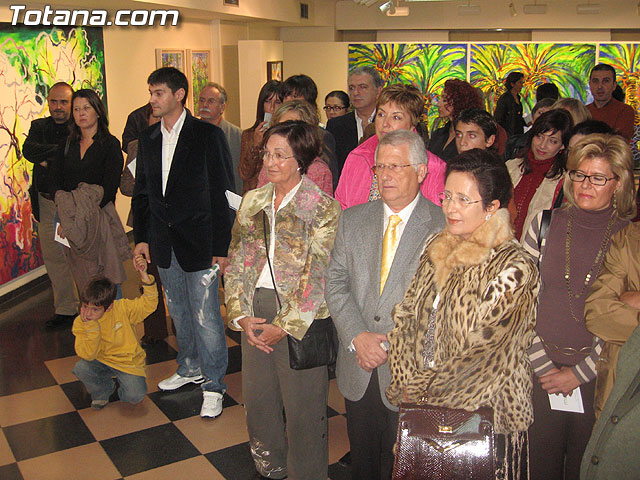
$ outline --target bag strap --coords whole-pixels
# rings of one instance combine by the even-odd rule
[[[538,250],[540,253],[543,241],[546,236],[550,223],[551,219],[552,211],[551,209],[543,210],[537,240]]]
[[[266,250],[266,255],[270,273],[273,284],[278,305],[279,310],[282,306],[278,293],[275,280],[273,271],[269,255],[270,248],[267,236],[266,219],[266,212],[262,209],[263,217],[262,215],[263,225],[263,232]]]

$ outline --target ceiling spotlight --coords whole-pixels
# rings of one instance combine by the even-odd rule
[[[404,7],[398,6],[391,8],[386,14],[387,16],[394,17],[401,17],[408,16],[410,12],[409,7],[403,6]]]
[[[509,10],[510,14],[512,17],[516,17],[517,15],[517,11],[512,1],[509,5]]]
[[[380,6],[379,8],[381,12],[386,14],[389,11],[393,8],[393,2],[390,0]]]

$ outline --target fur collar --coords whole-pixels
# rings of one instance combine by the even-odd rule
[[[487,260],[492,249],[505,242],[514,238],[508,210],[501,207],[491,218],[476,229],[468,240],[464,240],[459,236],[449,233],[446,229],[431,242],[427,249],[427,253],[435,268],[435,281],[437,288],[441,290],[452,270],[458,266],[468,266],[477,265]]]

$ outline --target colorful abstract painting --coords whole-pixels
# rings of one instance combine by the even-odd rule
[[[524,73],[525,81],[522,94],[525,113],[529,113],[535,104],[535,91],[538,85],[548,82],[554,83],[558,86],[562,97],[573,97],[587,103],[589,97],[588,78],[590,70],[595,64],[596,44],[513,43],[515,44],[470,44],[470,83],[484,91],[486,110],[493,113],[498,98],[504,91],[504,80],[509,73],[515,71]]]
[[[188,55],[190,59],[191,71],[191,86],[194,112],[199,112],[199,96],[202,89],[210,80],[211,60],[211,52],[208,50],[189,50]]]
[[[182,72],[186,74],[185,63],[185,54],[184,50],[178,49],[156,49],[156,68],[168,67],[172,67],[176,68]]]
[[[615,68],[617,81],[625,93],[625,102],[633,107],[636,111],[634,136],[632,141],[634,148],[634,154],[636,165],[640,165],[640,51],[640,44],[636,43],[628,43],[624,44],[600,44],[599,53],[600,62],[609,64]]]
[[[437,118],[437,97],[441,92],[445,81],[450,78],[467,79],[467,44],[384,44],[376,43],[374,44],[349,44],[349,70],[361,66],[373,66],[380,74],[387,85],[400,82],[414,85],[423,92],[425,103],[426,120],[430,127]]]
[[[5,283],[41,265],[42,259],[28,194],[32,165],[23,158],[21,147],[28,133],[32,120],[49,115],[46,99],[49,86],[58,81],[68,81],[74,89],[91,88],[96,90],[106,103],[103,36],[101,28],[62,28],[47,29],[12,26],[8,23],[0,23],[0,112],[0,227],[0,285]]]

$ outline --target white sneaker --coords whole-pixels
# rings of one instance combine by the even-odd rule
[[[192,383],[199,384],[204,382],[204,377],[200,375],[188,377],[184,377],[176,373],[168,378],[163,380],[158,383],[158,388],[163,391],[170,391],[175,390],[187,384]]]
[[[203,403],[201,409],[200,416],[204,418],[216,418],[221,415],[223,408],[223,395],[217,392],[213,392],[203,391]]]

